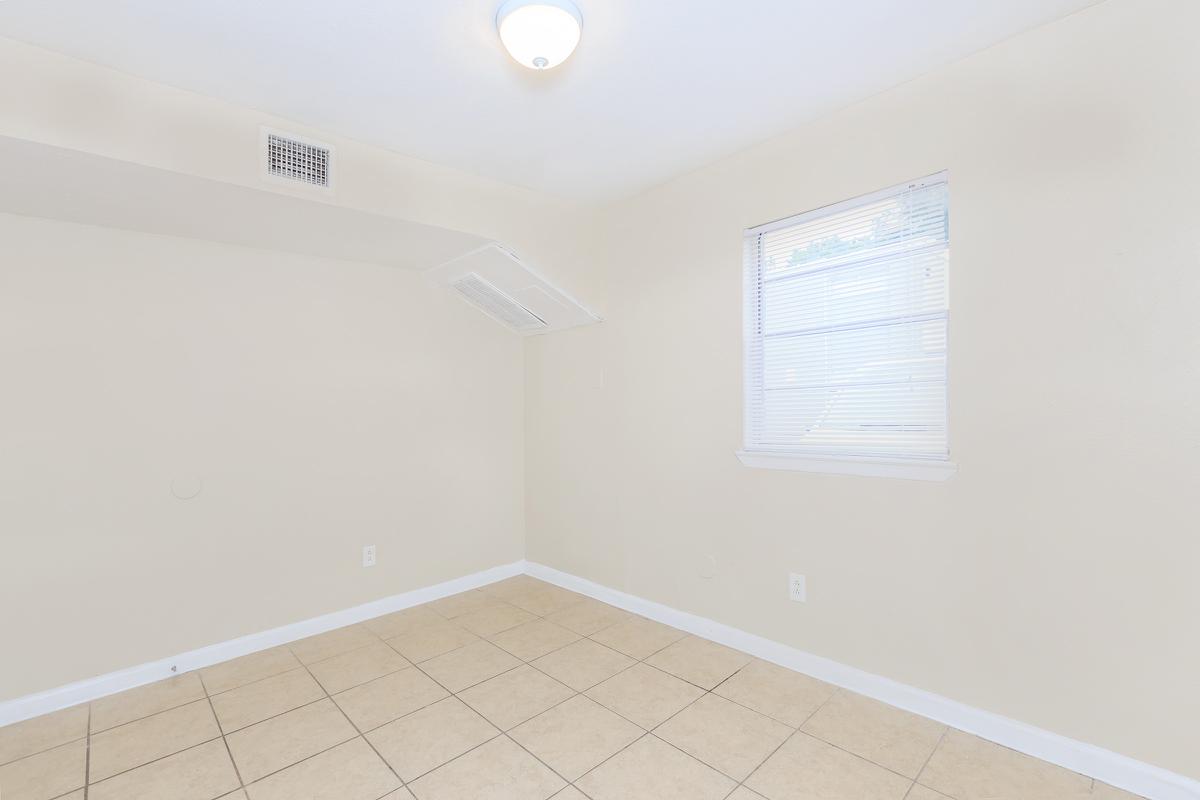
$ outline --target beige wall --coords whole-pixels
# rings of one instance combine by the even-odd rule
[[[414,273],[0,215],[0,632],[0,701],[518,560],[523,556],[523,354],[521,340]],[[588,288],[574,257],[583,207],[393,153],[254,111],[0,38],[0,73],[21,79],[0,81],[0,134],[482,235],[499,240],[541,269],[556,269],[568,289]],[[336,147],[335,191],[329,195],[262,181],[259,163],[261,125],[319,139]],[[201,475],[207,484],[201,497],[184,503],[170,496],[172,478]],[[361,569],[361,545],[378,545],[379,566]]]
[[[2,215],[3,267],[0,271],[0,520],[2,524],[0,701],[336,610],[523,558],[522,340],[413,272]],[[205,482],[201,495],[185,502],[172,496],[172,481],[195,476]],[[378,566],[361,568],[361,546],[378,545]]]
[[[595,301],[607,324],[531,341],[526,352],[528,558],[922,688],[1199,778],[1200,635],[1196,494],[1200,481],[1200,246],[1200,49],[1200,5],[1190,0],[1111,0],[613,207],[595,241],[595,269],[607,277]],[[951,171],[951,445],[962,472],[946,484],[753,470],[740,465],[741,229],[945,169]],[[785,597],[789,569],[808,574],[809,603],[797,606]],[[702,578],[709,556],[718,564],[715,578]]]

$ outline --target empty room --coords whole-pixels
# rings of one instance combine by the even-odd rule
[[[1200,800],[1200,2],[1196,0],[288,0],[0,0],[0,800]]]

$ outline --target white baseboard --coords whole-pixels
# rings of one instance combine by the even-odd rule
[[[1200,800],[1200,782],[1148,764],[945,698],[704,618],[629,594],[532,562],[514,562],[434,585],[137,666],[0,703],[0,727],[166,678],[455,594],[524,573],[571,590],[926,717],[1153,800]]]
[[[707,619],[600,585],[538,563],[526,562],[526,574],[814,677],[895,706],[1153,800],[1200,800],[1200,782],[1101,748],[1075,740],[876,675]]]
[[[343,610],[197,649],[168,658],[146,663],[97,677],[80,681],[35,694],[0,702],[0,727],[180,674],[349,625],[492,583],[524,572],[524,562],[518,561],[441,583],[392,596]]]

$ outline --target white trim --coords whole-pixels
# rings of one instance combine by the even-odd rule
[[[707,619],[600,585],[538,563],[526,562],[526,574],[733,648],[920,715],[1153,800],[1200,800],[1200,782],[1101,748],[1069,738],[876,675]]]
[[[825,474],[896,478],[914,480],[945,481],[955,474],[959,468],[955,462],[913,459],[891,459],[839,456],[805,455],[785,452],[737,450],[736,455],[746,467],[811,472]]]
[[[418,605],[485,585],[523,573],[525,562],[517,561],[427,587],[421,588],[324,615],[190,651],[178,655],[0,703],[0,727],[137,687],[181,673],[187,672]]]

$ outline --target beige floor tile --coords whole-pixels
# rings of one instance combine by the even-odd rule
[[[956,730],[949,730],[918,778],[921,784],[960,800],[1073,800],[1091,795],[1091,779]]]
[[[304,667],[299,667],[290,671],[252,683],[212,697],[212,705],[223,731],[229,733],[308,704],[325,697],[325,692]]]
[[[469,612],[455,618],[455,623],[477,635],[488,637],[517,626],[537,619],[532,613],[504,603],[494,601],[489,605]]]
[[[573,786],[568,786],[553,796],[552,800],[588,800],[585,795]]]
[[[237,790],[240,783],[224,742],[218,739],[134,769],[90,786],[88,796],[90,800],[197,800],[209,800]]]
[[[653,736],[645,736],[577,781],[576,785],[593,800],[723,800],[736,785],[732,780]]]
[[[565,778],[573,781],[642,736],[643,730],[588,698],[578,695],[521,724],[509,733],[512,738]]]
[[[380,799],[381,800],[416,800],[412,794],[407,788],[401,787],[401,788],[391,793]]]
[[[407,668],[396,673],[377,679],[334,696],[334,700],[361,731],[365,732],[431,704],[447,696],[449,693],[417,668]]]
[[[503,599],[528,592],[532,589],[553,585],[526,575],[518,575],[481,587],[480,591],[491,596]]]
[[[250,785],[247,790],[251,800],[375,800],[401,786],[401,782],[361,736],[286,768]]]
[[[87,736],[88,720],[88,707],[84,705],[65,709],[0,728],[0,765],[5,764]]]
[[[477,711],[490,722],[503,730],[507,730],[541,713],[575,694],[573,690],[531,667],[526,665],[505,673],[458,693],[459,698]]]
[[[590,636],[606,628],[631,619],[633,615],[620,609],[589,598],[583,598],[581,601],[548,615],[548,620],[583,636]]]
[[[654,730],[655,735],[738,781],[742,781],[794,732],[790,727],[715,695],[707,694]]]
[[[646,729],[654,728],[704,694],[703,690],[680,679],[643,664],[638,664],[587,691],[587,696]]]
[[[521,665],[520,660],[487,641],[477,641],[458,649],[421,663],[419,668],[452,692],[457,692]]]
[[[910,781],[879,766],[799,732],[790,739],[750,776],[745,785],[771,800],[901,800],[911,786]]]
[[[248,800],[247,796],[244,790],[239,790],[230,794],[223,796],[217,800]]]
[[[802,731],[915,780],[946,729],[944,725],[851,692],[839,691],[803,725]]]
[[[548,585],[541,587],[536,587],[509,597],[508,602],[540,617],[545,616],[570,607],[586,599],[584,596],[552,585]]]
[[[249,783],[355,737],[358,733],[330,700],[322,700],[228,735],[226,740],[244,782]]]
[[[84,786],[85,779],[86,741],[80,740],[12,762],[0,768],[0,796],[5,800],[50,800]]]
[[[497,604],[496,598],[478,590],[471,590],[434,601],[423,606],[447,619],[453,619],[468,613]]]
[[[1144,798],[1097,781],[1094,784],[1090,800],[1145,800]]]
[[[913,784],[908,794],[904,800],[952,800],[952,799],[919,784]]]
[[[591,636],[593,640],[598,642],[638,660],[643,659],[684,637],[684,632],[641,617],[633,617],[624,622],[608,627]]]
[[[726,800],[765,800],[762,796],[750,790],[743,786],[739,786]]]
[[[289,645],[294,655],[304,664],[312,664],[377,642],[380,640],[364,625],[352,625],[300,640]]]
[[[532,665],[578,691],[585,691],[636,663],[633,659],[588,639],[583,639],[533,661]]]
[[[439,702],[387,724],[367,735],[368,739],[405,782],[409,782],[497,736],[501,732],[456,697],[447,697]]]
[[[409,785],[417,800],[545,800],[564,787],[564,781],[506,737],[497,737],[462,756],[440,767]]]
[[[83,789],[80,789],[56,799],[59,800],[85,800],[85,793]]]
[[[331,695],[408,667],[410,663],[393,649],[382,642],[378,642],[313,664],[308,667],[311,673]]]
[[[367,627],[380,638],[386,639],[410,633],[434,625],[446,622],[444,618],[426,606],[418,606],[389,614],[369,620],[363,623]]]
[[[96,700],[92,703],[91,718],[91,729],[93,733],[105,730],[205,698],[206,694],[198,674],[193,672],[180,675]]]
[[[477,640],[476,635],[442,619],[439,624],[434,624],[388,639],[387,644],[412,662],[419,663],[457,649]]]
[[[300,663],[287,647],[278,647],[251,654],[201,670],[200,675],[209,693],[215,695],[299,667]]]
[[[491,642],[524,661],[531,661],[561,648],[579,639],[579,635],[559,626],[544,620],[536,620],[500,633],[491,638]]]
[[[218,737],[220,732],[207,699],[205,699],[92,735],[89,774],[91,782],[96,782],[157,759],[173,754]]]
[[[706,689],[712,689],[751,661],[751,657],[744,653],[695,636],[688,636],[663,649],[646,659],[647,663]]]
[[[734,675],[713,689],[714,693],[764,714],[793,727],[798,727],[815,711],[835,693],[835,687],[800,673],[763,661],[753,660]]]

